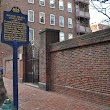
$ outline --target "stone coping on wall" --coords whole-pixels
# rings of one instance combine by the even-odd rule
[[[79,36],[72,39],[61,42],[57,42],[57,43],[50,44],[50,52],[56,51],[63,50],[71,48],[81,47],[84,46],[96,44],[110,41],[110,28],[107,29],[95,32],[92,33]]]

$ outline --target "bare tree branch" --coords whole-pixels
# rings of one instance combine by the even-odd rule
[[[110,15],[109,14],[108,15],[106,11],[108,11],[108,9],[110,6],[110,5],[104,8],[103,7],[103,5],[109,0],[98,0],[96,1],[100,3],[100,7],[96,4],[95,4],[93,0],[90,0],[93,6],[91,7],[94,7],[96,10],[104,15],[109,19],[110,19]],[[103,8],[105,11],[105,13],[104,11],[103,13]]]

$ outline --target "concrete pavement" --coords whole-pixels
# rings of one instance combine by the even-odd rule
[[[51,92],[49,92],[41,90],[35,86],[36,87],[33,87],[29,85],[27,85],[23,83],[19,83],[19,110],[110,110],[110,107],[105,107],[107,106],[100,105],[90,102],[84,100],[78,99],[74,97],[71,97],[55,93]],[[11,100],[13,96],[11,95],[13,94],[12,89],[13,85],[12,87],[12,80],[5,78],[4,79],[4,83],[7,90],[8,95]]]

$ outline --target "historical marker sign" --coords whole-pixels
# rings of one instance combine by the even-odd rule
[[[2,37],[1,41],[4,43],[6,43],[10,45],[14,43],[12,42],[18,42],[16,43],[20,46],[24,44],[27,44],[29,41],[29,31],[28,33],[29,29],[27,24],[28,20],[26,19],[28,19],[27,15],[22,14],[20,9],[17,7],[13,7],[11,11],[4,11],[4,15],[3,15],[4,17],[2,25]]]
[[[11,11],[4,11],[3,20],[2,26],[2,30],[1,39],[2,43],[5,43],[11,46],[12,46],[13,50],[13,100],[15,109],[18,110],[18,64],[17,60],[18,58],[17,54],[18,55],[17,51],[18,47],[29,43],[29,28],[27,24],[28,22],[28,16],[21,13],[21,10],[17,7],[13,7]]]

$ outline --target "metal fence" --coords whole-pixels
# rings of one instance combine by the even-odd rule
[[[33,41],[26,47],[25,48],[26,57],[25,55],[25,61],[26,69],[25,67],[26,72],[25,79],[26,82],[35,83],[37,84],[39,81],[39,69],[38,64],[39,66],[39,51],[38,46],[36,41],[35,40]]]

